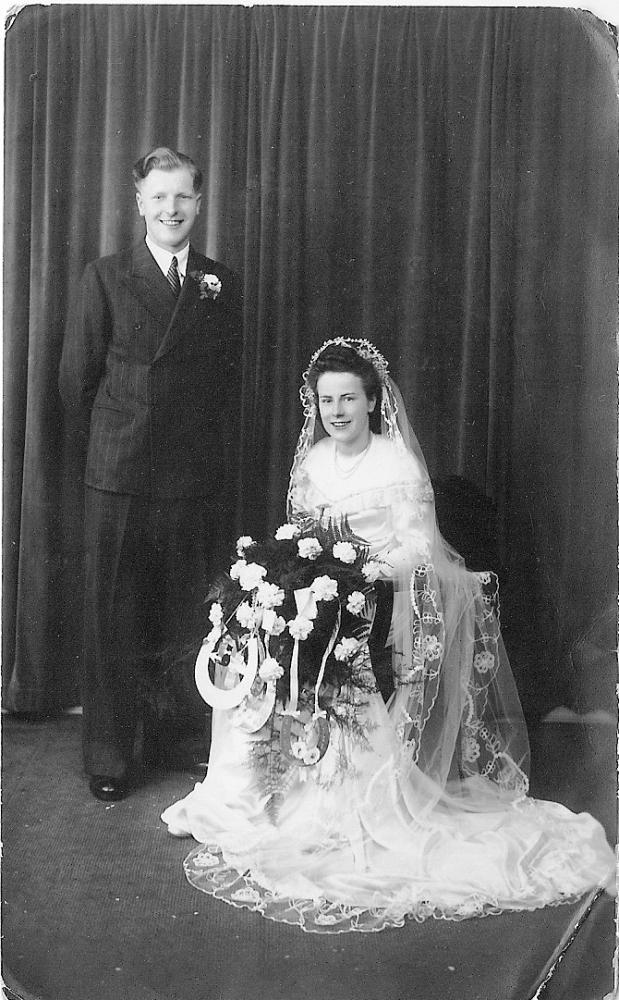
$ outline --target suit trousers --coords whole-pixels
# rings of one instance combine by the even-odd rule
[[[215,522],[204,499],[151,500],[143,497],[111,493],[85,487],[85,553],[84,652],[82,684],[84,764],[88,774],[130,781],[133,769],[141,765],[140,753],[149,728],[155,730],[155,738],[174,741],[205,730],[207,709],[197,693],[193,679],[193,667],[202,639],[210,627],[204,603],[208,587],[208,565]]]

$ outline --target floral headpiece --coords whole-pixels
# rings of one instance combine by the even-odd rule
[[[309,384],[309,375],[315,362],[329,346],[342,346],[350,348],[370,363],[374,368],[382,385],[386,386],[389,375],[388,362],[373,344],[366,339],[337,337],[325,341],[317,351],[311,357],[307,368],[303,375],[303,383],[300,390],[300,394],[306,416],[315,404],[314,393]]]

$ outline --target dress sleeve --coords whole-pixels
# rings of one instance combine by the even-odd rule
[[[290,483],[289,500],[289,520],[300,526],[314,519],[313,510],[311,480],[306,465],[302,464],[294,473]]]
[[[427,563],[431,560],[435,531],[434,500],[433,491],[428,476],[417,482],[407,483],[403,489],[398,489],[389,508],[390,525],[394,543],[392,549],[383,557],[395,576],[407,571],[411,572],[416,566]]]

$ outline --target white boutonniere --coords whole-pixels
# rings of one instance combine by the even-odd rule
[[[189,276],[198,282],[200,298],[205,299],[209,299],[216,300],[222,290],[222,284],[220,280],[215,274],[198,271],[192,271]]]

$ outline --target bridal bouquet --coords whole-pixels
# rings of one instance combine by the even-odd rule
[[[196,683],[204,700],[216,708],[235,709],[235,722],[252,732],[263,726],[278,704],[280,715],[298,718],[304,693],[310,692],[314,702],[313,723],[327,716],[323,703],[345,685],[354,685],[364,657],[375,605],[374,583],[381,572],[380,564],[368,558],[367,548],[348,531],[346,524],[322,526],[313,522],[307,525],[284,524],[271,537],[260,543],[245,535],[237,540],[236,557],[228,573],[217,581],[209,594],[211,631],[206,637],[196,665]],[[305,763],[314,763],[321,757],[321,746],[313,746]]]

